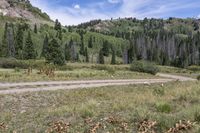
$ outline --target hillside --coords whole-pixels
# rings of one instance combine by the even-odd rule
[[[124,54],[128,54],[131,56],[127,58],[126,62],[129,63],[136,59],[141,61],[141,59],[146,60],[153,61],[162,65],[171,65],[180,67],[184,67],[195,64],[198,65],[200,64],[199,60],[200,56],[200,40],[199,42],[200,35],[199,28],[200,20],[192,18],[183,19],[179,18],[159,19],[153,19],[155,18],[149,19],[145,18],[144,20],[139,20],[135,18],[123,18],[125,19],[118,18],[120,19],[102,20],[95,20],[85,23],[81,24],[74,28],[82,28],[91,31],[100,33],[106,35],[114,36],[118,38],[122,38],[130,41],[130,47],[126,49]]]
[[[58,50],[60,55],[54,60],[61,60],[64,65],[64,61],[71,62],[78,62],[99,63],[103,64],[106,63],[121,64],[130,64],[134,61],[139,60],[146,60],[161,65],[169,65],[179,67],[187,67],[191,65],[200,65],[200,34],[199,29],[200,20],[191,18],[185,19],[174,18],[164,19],[149,19],[139,20],[135,18],[131,18],[104,20],[95,20],[81,24],[77,26],[69,26],[63,27],[58,20],[54,23],[47,14],[41,12],[41,10],[32,6],[28,0],[17,0],[13,1],[7,0],[2,0],[0,4],[2,14],[0,18],[0,35],[1,45],[0,57],[13,57],[18,59],[25,59],[22,55],[24,54],[27,38],[29,37],[30,46],[35,46],[28,52],[35,51],[34,57],[27,59],[48,59],[41,54],[48,45],[57,43],[57,46],[50,51]],[[60,50],[56,49],[60,46]],[[20,58],[18,56],[20,52]],[[1,52],[6,51],[7,53]]]
[[[90,22],[82,23],[77,26],[77,28],[81,28],[98,32],[105,34],[109,34],[111,35],[118,36],[124,32],[144,31],[146,27],[146,29],[157,30],[161,28],[161,27],[165,29],[166,30],[174,30],[174,32],[181,32],[180,30],[182,30],[183,35],[187,33],[183,31],[193,32],[199,30],[200,19],[190,18],[184,19],[178,18],[174,18],[172,17],[168,19],[155,19],[153,18],[149,19],[145,18],[144,20],[140,20],[135,18],[130,17],[132,18],[122,18],[107,20],[91,20]]]
[[[13,18],[18,19],[22,19],[28,21],[32,23],[44,23],[51,22],[50,18],[47,14],[42,12],[39,8],[35,7],[33,7],[29,1],[30,0],[1,0],[0,3],[0,14],[1,16]]]

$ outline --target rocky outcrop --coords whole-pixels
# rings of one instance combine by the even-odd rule
[[[37,23],[39,21],[48,21],[48,18],[50,22],[49,16],[41,12],[41,10],[37,8],[32,6],[28,0],[0,0],[0,15],[12,17],[20,18],[28,20],[32,22]]]

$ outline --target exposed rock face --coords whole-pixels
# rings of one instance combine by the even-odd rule
[[[21,18],[26,19],[32,22],[37,23],[39,21],[43,20],[45,19],[41,17],[41,15],[45,15],[37,8],[33,7],[32,6],[29,1],[30,0],[0,0],[0,15],[12,17]],[[35,12],[34,12],[30,9],[34,9]],[[44,17],[48,18],[48,15],[44,14],[47,15]]]

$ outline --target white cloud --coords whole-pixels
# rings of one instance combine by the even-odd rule
[[[85,6],[80,7],[80,5],[78,4],[72,6],[72,7],[64,5],[59,7],[53,7],[49,5],[49,1],[45,0],[30,0],[32,4],[38,7],[50,15],[50,16],[53,20],[58,19],[64,25],[75,25],[88,21],[95,19],[106,19],[122,17],[136,17],[140,19],[144,18],[145,17],[156,17],[156,18],[168,16],[178,10],[191,9],[200,7],[200,1],[192,2],[189,0],[184,0],[180,1],[170,0],[162,1],[164,0],[111,0],[105,1],[111,3],[115,3],[120,2],[121,4],[119,8],[117,10],[113,11],[108,11],[104,10],[107,5],[105,2],[98,2],[89,3]]]
[[[80,9],[80,5],[76,4],[75,6],[74,4],[74,9]]]
[[[121,0],[108,0],[109,3],[113,4],[117,4],[121,2]]]
[[[38,7],[44,11],[48,14],[50,15],[51,19],[56,20],[54,19],[58,19],[63,25],[75,25],[95,19],[107,19],[111,18],[107,15],[103,13],[99,12],[94,8],[93,9],[91,5],[91,8],[79,8],[79,10],[77,10],[79,6],[74,5],[73,7],[69,7],[63,6],[59,8],[55,7],[49,7],[48,2],[44,0],[43,1],[39,0],[30,0],[33,5]]]

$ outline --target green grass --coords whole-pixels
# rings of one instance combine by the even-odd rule
[[[91,125],[84,122],[89,117],[92,121],[92,125],[99,122],[106,127],[98,128],[98,132],[117,132],[115,131],[130,132],[137,131],[137,124],[145,119],[157,121],[156,132],[164,132],[175,125],[180,120],[187,120],[199,122],[200,102],[200,82],[174,82],[172,83],[164,84],[164,86],[157,84],[149,86],[150,85],[135,85],[112,87],[107,87],[77,90],[63,90],[48,92],[40,92],[11,95],[0,95],[0,106],[1,110],[0,115],[0,123],[4,122],[8,129],[3,132],[44,132],[49,128],[51,124],[57,121],[62,121],[66,123],[70,122],[69,132],[88,132],[92,127]],[[199,132],[200,124],[198,123],[188,132],[197,133]],[[163,89],[164,93],[161,95],[156,95],[155,90]],[[122,122],[127,123],[127,130],[123,130],[121,127]],[[110,117],[118,120],[110,123],[106,121]]]
[[[194,78],[195,78],[199,77],[197,76],[200,75],[200,71],[196,71],[195,69],[195,71],[190,68],[192,67],[184,68],[186,69],[182,68],[181,68],[166,66],[159,66],[160,72],[164,73],[168,73],[182,76],[186,76]]]
[[[29,76],[27,73],[27,69],[18,69],[20,68],[12,69],[0,69],[0,81],[3,82],[14,82],[33,81],[47,81],[70,80],[82,80],[86,79],[90,80],[95,79],[128,79],[153,78],[160,78],[149,74],[136,72],[132,72],[128,70],[124,70],[121,67],[122,70],[119,70],[114,67],[92,66],[94,67],[88,68],[75,68],[75,65],[74,68],[68,67],[69,70],[65,70],[61,71],[62,70],[57,70],[54,77],[51,77],[44,74],[38,74],[39,70],[34,69],[32,73]]]

